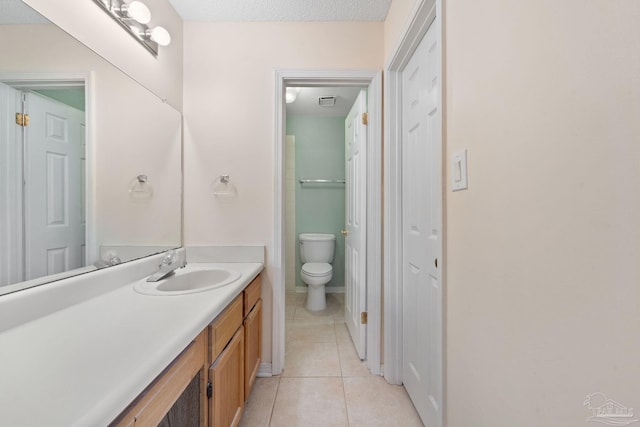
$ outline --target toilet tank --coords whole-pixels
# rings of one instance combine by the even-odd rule
[[[331,234],[313,233],[303,233],[299,235],[301,263],[330,263],[333,261],[335,246],[335,235]]]

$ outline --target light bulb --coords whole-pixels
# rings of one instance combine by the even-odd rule
[[[151,18],[151,13],[149,9],[146,5],[139,1],[135,0],[130,3],[126,6],[126,13],[128,17],[142,24],[146,24],[150,22]]]
[[[170,44],[171,38],[170,33],[163,27],[158,26],[148,31],[149,38],[156,43],[161,46],[166,46]]]
[[[285,102],[288,103],[294,103],[300,91],[300,88],[287,87],[286,89],[285,98]]]

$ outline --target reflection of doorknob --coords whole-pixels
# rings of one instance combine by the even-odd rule
[[[341,232],[342,236],[346,236],[345,237],[349,234],[349,231],[345,229],[341,230]]]

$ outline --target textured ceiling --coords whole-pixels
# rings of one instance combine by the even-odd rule
[[[302,115],[340,117],[346,117],[359,93],[362,88],[346,87],[303,87],[300,91],[296,99],[293,103],[286,104],[286,109],[287,115]],[[318,98],[322,96],[337,96],[335,107],[320,107],[318,104]]]
[[[384,21],[392,0],[168,0],[184,20],[191,21],[223,21],[227,22],[250,21]]]
[[[50,22],[20,0],[0,0],[0,24],[18,24],[41,23],[47,23]]]

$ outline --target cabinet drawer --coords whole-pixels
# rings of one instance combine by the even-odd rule
[[[242,295],[239,295],[228,307],[211,325],[209,329],[210,333],[209,338],[210,345],[208,363],[212,363],[222,351],[234,335],[238,328],[242,325],[243,321]]]
[[[258,275],[245,289],[243,293],[244,295],[244,316],[248,315],[249,313],[256,303],[261,297],[261,275]]]

